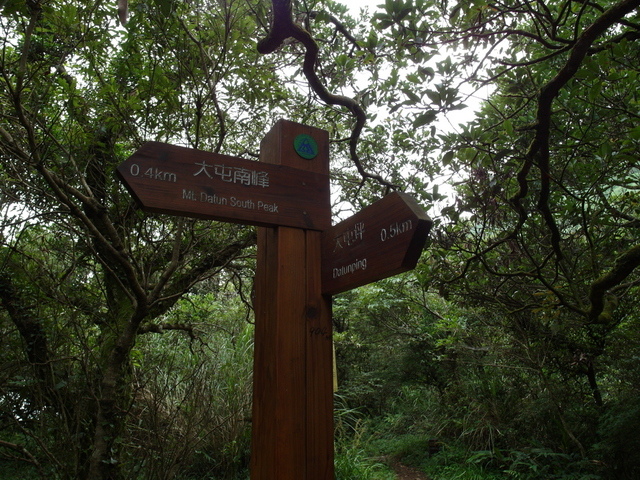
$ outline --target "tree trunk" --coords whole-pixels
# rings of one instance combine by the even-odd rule
[[[586,373],[587,378],[592,391],[592,394],[595,402],[598,407],[603,407],[603,401],[602,397],[597,381],[593,360],[589,359],[588,366]]]
[[[129,395],[129,383],[127,379],[129,370],[130,352],[134,345],[139,324],[145,314],[136,312],[126,324],[125,328],[115,340],[114,345],[108,354],[100,386],[91,454],[87,471],[83,478],[87,480],[115,480],[121,478],[119,453],[116,441],[123,433],[126,414],[126,408],[130,400]]]

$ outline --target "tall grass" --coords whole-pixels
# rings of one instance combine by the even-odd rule
[[[347,408],[338,396],[336,404],[335,417],[336,432],[335,439],[335,480],[394,480],[395,476],[388,467],[368,454],[372,449],[371,444],[372,439],[369,435],[365,424],[356,410]]]

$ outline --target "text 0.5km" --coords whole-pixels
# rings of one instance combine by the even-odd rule
[[[380,232],[380,237],[383,242],[389,239],[391,239],[406,232],[412,231],[413,226],[411,220],[407,220],[403,222],[395,222],[391,224],[388,228],[382,228]]]

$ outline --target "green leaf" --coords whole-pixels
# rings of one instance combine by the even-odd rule
[[[593,102],[601,95],[603,88],[603,84],[600,82],[596,82],[590,89],[588,93],[588,97],[589,101]]]
[[[429,124],[435,120],[437,115],[434,110],[430,110],[417,116],[413,122],[413,127],[416,128]]]
[[[436,91],[432,90],[428,90],[427,89],[426,94],[428,97],[434,104],[439,105],[442,103],[442,97],[440,93]]]
[[[444,154],[441,160],[442,165],[446,166],[450,165],[454,157],[455,153],[454,151],[450,150]]]
[[[396,21],[399,22],[405,18],[408,14],[412,12],[412,8],[405,8],[400,12],[396,18]]]
[[[420,102],[420,97],[411,90],[407,88],[403,88],[402,91],[409,99],[410,100],[406,103],[409,104],[414,104]]]
[[[503,158],[507,157],[513,151],[510,149],[502,149],[496,153],[493,159],[494,162],[496,163],[500,162]]]
[[[387,17],[386,17],[379,20],[378,27],[382,30],[384,30],[392,26],[395,22],[391,19]]]
[[[513,135],[513,125],[510,119],[505,119],[503,123],[503,127],[505,131],[509,136]]]
[[[613,149],[611,143],[608,141],[604,141],[600,147],[599,149],[599,153],[601,157],[605,158],[609,157],[612,153]]]
[[[387,12],[391,13],[395,12],[395,9],[397,5],[397,2],[394,0],[385,0],[385,4],[384,6]]]
[[[435,72],[433,68],[429,67],[420,67],[419,70],[420,75],[427,78],[432,79],[435,77]]]
[[[462,7],[462,3],[459,3],[456,5],[451,9],[449,17],[450,21],[454,22],[460,13]]]
[[[638,126],[630,130],[629,135],[632,139],[636,140],[640,140],[640,126]]]
[[[327,23],[330,19],[330,16],[328,12],[324,11],[320,11],[318,12],[317,12],[314,20],[317,22]]]
[[[335,58],[334,63],[339,66],[344,66],[347,62],[349,57],[345,54],[340,54]]]

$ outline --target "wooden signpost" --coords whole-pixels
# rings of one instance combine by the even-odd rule
[[[258,162],[154,142],[147,143],[117,168],[117,174],[142,208],[148,211],[247,224],[258,225],[258,253],[255,286],[255,336],[251,480],[334,480],[333,451],[333,367],[331,313],[331,295],[414,268],[432,223],[413,199],[405,194],[392,193],[336,226],[330,227],[329,174],[329,139],[326,131],[281,119],[263,139]]]

